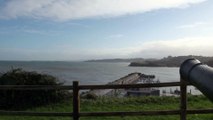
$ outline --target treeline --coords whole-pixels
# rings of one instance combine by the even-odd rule
[[[151,67],[179,67],[184,60],[191,58],[195,58],[199,60],[203,63],[205,63],[210,66],[213,66],[213,57],[196,56],[194,56],[190,55],[188,56],[174,56],[176,57],[171,56],[165,57],[161,59],[157,60],[150,60],[140,61],[132,62],[128,65],[131,66],[136,66]]]

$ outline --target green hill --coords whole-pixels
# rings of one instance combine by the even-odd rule
[[[82,112],[115,111],[135,111],[156,110],[175,110],[179,109],[180,105],[180,98],[178,97],[133,97],[127,98],[129,97],[119,98],[104,97],[93,100],[91,99],[81,99],[81,107],[80,111]],[[82,117],[81,120],[180,120],[179,115],[167,115],[165,116],[133,116],[129,117],[125,116],[113,117]],[[70,99],[63,102],[56,104],[49,105],[42,107],[35,108],[27,110],[27,111],[48,112],[72,112],[72,99]],[[205,97],[201,95],[199,96],[188,96],[188,109],[206,109],[213,108],[213,104]],[[2,116],[1,115],[0,120],[70,120],[73,118],[69,117],[29,117],[7,116]],[[212,114],[204,114],[202,115],[196,114],[192,115],[187,115],[187,120],[212,120],[213,116]]]
[[[169,56],[162,59],[156,60],[150,60],[140,61],[132,62],[128,65],[131,66],[135,66],[150,67],[179,67],[184,60],[191,58],[195,58],[199,60],[204,63],[209,64],[207,65],[213,66],[213,57],[196,56],[195,56],[190,55],[188,56],[177,56],[175,57]]]

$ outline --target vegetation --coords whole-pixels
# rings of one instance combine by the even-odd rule
[[[36,112],[72,112],[72,99],[67,91],[50,90],[28,91],[1,90],[0,91],[0,110],[22,110]],[[179,109],[180,103],[180,97],[169,97],[164,96],[158,97],[154,96],[146,97],[124,97],[120,98],[102,97],[93,97],[93,94],[85,97],[81,98],[81,107],[80,111],[85,112],[111,111],[133,111],[156,110],[174,110]],[[54,77],[49,75],[36,73],[37,72],[27,72],[20,69],[15,69],[0,75],[0,84],[3,85],[63,85]],[[81,120],[142,120],[180,120],[179,115],[170,115],[166,116],[134,116],[128,117],[124,116],[116,117],[82,117]],[[200,95],[198,96],[194,96],[188,95],[188,109],[204,109],[213,108],[213,104],[204,96]],[[62,120],[70,120],[70,117],[44,117],[10,116],[1,116],[0,120]],[[213,114],[207,114],[201,115],[196,114],[192,115],[188,115],[187,120],[213,120]]]
[[[146,61],[142,60],[144,61],[131,62],[129,66],[135,66],[150,67],[179,67],[184,60],[191,58],[195,58],[199,60],[204,63],[206,63],[211,66],[213,66],[212,62],[210,61],[213,61],[213,57],[208,57],[198,56],[194,56],[190,55],[188,56],[179,56],[175,57],[169,56],[159,60],[144,60]]]
[[[25,109],[27,108],[54,103],[64,100],[68,95],[68,91],[50,90],[42,90],[30,91],[10,90],[1,90],[0,93],[0,109],[9,110],[7,109],[14,110]],[[45,74],[41,74],[34,72],[27,72],[21,69],[14,69],[10,71],[5,73],[0,76],[0,85],[57,85],[61,85],[55,77]]]
[[[116,98],[102,97],[94,100],[88,99],[81,99],[81,110],[82,112],[107,111],[133,111],[154,110],[172,110],[179,109],[179,103],[180,99],[177,97],[140,97],[120,98]],[[127,117],[123,116],[117,117],[85,117],[87,118],[82,117],[81,120],[179,120],[179,115],[170,115],[168,116],[137,116]],[[67,100],[60,103],[48,105],[46,106],[29,109],[26,111],[49,112],[72,112],[72,104],[71,99]],[[188,99],[188,108],[191,109],[202,109],[213,108],[213,105],[206,97],[202,96],[189,96]],[[13,119],[20,120],[69,120],[72,118],[68,117],[20,117],[2,116],[1,115],[0,120],[15,120]],[[196,114],[192,115],[188,115],[188,116],[187,120],[211,120],[213,119],[213,115],[212,114],[206,115],[201,115]]]
[[[211,61],[206,62],[206,64],[213,67],[213,60],[209,60]]]
[[[119,58],[115,59],[106,59],[92,60],[84,61],[87,62],[130,62],[129,66],[134,66],[151,67],[179,67],[182,62],[187,59],[191,58],[195,58],[199,60],[204,63],[205,63],[210,66],[213,66],[213,57],[197,56],[191,55],[187,55],[189,56],[173,56],[175,57],[171,56],[165,57],[161,59],[151,59],[137,58],[123,59]]]

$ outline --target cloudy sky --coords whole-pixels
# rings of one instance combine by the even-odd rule
[[[170,55],[174,56],[183,55],[196,55],[213,56],[213,1],[211,0],[0,0],[0,60],[83,60],[92,59],[141,57],[146,58],[161,58]]]

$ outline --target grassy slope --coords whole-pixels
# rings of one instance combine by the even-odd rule
[[[131,111],[152,110],[169,110],[167,109],[173,110],[178,109],[180,104],[179,103],[179,98],[171,97],[143,97],[139,98],[100,98],[96,100],[90,100],[82,99],[81,102],[81,111],[85,111],[83,112],[90,111]],[[144,117],[105,117],[81,118],[81,120],[142,120],[140,119],[147,120],[179,120],[179,116],[146,116]],[[213,105],[209,100],[202,96],[189,96],[188,99],[188,108],[191,109],[209,108],[213,108]],[[28,111],[40,111],[38,112],[44,111],[71,112],[72,110],[72,105],[71,100],[69,101],[65,101],[65,102],[54,105],[50,105],[43,107],[36,108]],[[14,117],[2,116],[1,115],[0,120],[69,120],[73,118],[65,117],[67,118],[57,117]],[[213,119],[213,115],[188,115],[188,119],[191,120],[211,120]]]

